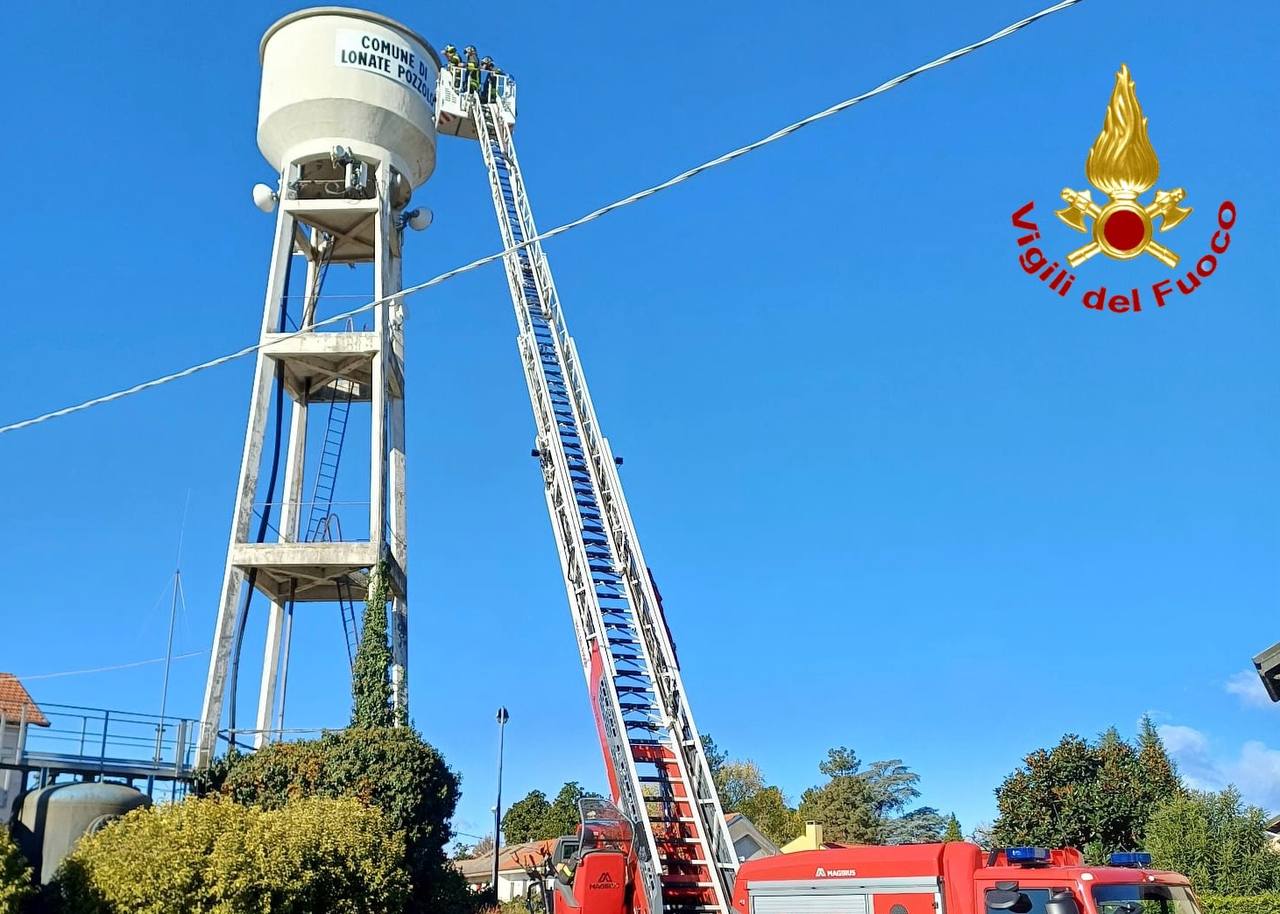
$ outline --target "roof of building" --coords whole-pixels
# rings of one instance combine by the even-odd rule
[[[499,860],[499,874],[523,873],[530,869],[540,866],[553,854],[557,839],[545,839],[502,848]],[[488,883],[492,877],[493,863],[493,853],[456,861],[454,866],[473,884]],[[746,816],[740,813],[732,812],[724,815],[734,841],[744,832],[749,831],[763,849],[770,854],[778,853],[776,846],[754,826]]]
[[[1265,826],[1265,830],[1273,834],[1280,834],[1280,815],[1277,815],[1268,821]]]
[[[501,848],[499,859],[499,873],[524,872],[529,868],[539,866],[553,853],[557,839],[545,839]],[[494,855],[490,853],[477,857],[455,861],[455,866],[470,883],[480,882],[488,883],[492,875]]]
[[[49,721],[41,711],[20,681],[13,674],[0,672],[0,713],[8,722],[17,723],[23,716],[24,707],[27,723],[44,727],[50,726]]]
[[[743,836],[750,836],[763,854],[772,855],[780,853],[778,846],[771,840],[745,815],[737,812],[725,813],[725,819],[730,833],[731,839],[736,845]]]

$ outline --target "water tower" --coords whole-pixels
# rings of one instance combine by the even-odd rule
[[[255,203],[276,214],[261,331],[236,498],[204,701],[197,765],[211,760],[224,717],[233,715],[242,641],[247,624],[263,617],[247,613],[255,590],[269,605],[256,715],[250,727],[242,717],[231,727],[261,746],[282,723],[293,607],[316,603],[337,604],[352,653],[371,571],[384,560],[389,570],[394,702],[407,708],[407,621],[404,362],[401,255],[405,225],[425,228],[430,212],[408,208],[412,192],[429,178],[435,166],[438,54],[423,37],[390,18],[357,10],[323,6],[290,14],[269,27],[260,44],[262,75],[258,131],[258,147],[279,176],[278,186],[254,188]],[[369,277],[368,300],[379,300],[365,327],[315,324],[324,319],[323,283],[330,265],[357,265]],[[368,446],[368,503],[336,505],[334,491],[342,452]],[[347,421],[362,414],[369,403],[367,430]]]

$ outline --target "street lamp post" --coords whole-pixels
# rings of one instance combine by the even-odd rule
[[[497,776],[497,793],[494,811],[494,853],[491,884],[495,894],[495,901],[498,901],[498,888],[499,854],[501,843],[501,834],[500,827],[502,811],[501,804],[504,739],[504,729],[509,717],[506,707],[500,707],[497,712],[496,719],[498,724],[499,734]]]

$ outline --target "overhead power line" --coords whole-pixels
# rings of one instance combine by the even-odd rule
[[[371,310],[389,301],[414,294],[496,261],[522,248],[560,235],[683,183],[704,172],[723,165],[788,136],[809,125],[833,116],[895,88],[919,75],[964,57],[1011,35],[1040,20],[1077,4],[1083,0],[1061,0],[978,41],[955,50],[892,78],[872,89],[847,99],[784,127],[766,136],[689,169],[667,180],[610,203],[580,217],[534,236],[503,250],[475,260],[400,291],[315,323],[305,330],[295,331],[291,336],[343,321]],[[257,352],[264,344],[260,342],[196,365],[104,395],[0,427],[0,434],[16,431],[85,410],[179,380]]]
[[[154,658],[101,667],[42,674],[14,674],[16,678],[23,682],[115,671],[165,662],[165,657]],[[209,650],[198,650],[172,656],[171,660],[181,660],[207,654]]]

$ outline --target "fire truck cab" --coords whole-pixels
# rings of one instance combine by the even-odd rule
[[[586,797],[579,801],[580,825],[577,835],[559,838],[552,859],[553,866],[552,889],[548,894],[551,902],[544,909],[555,914],[626,914],[632,909],[630,904],[635,850],[633,827],[612,802],[598,797]]]
[[[974,844],[954,842],[942,844],[833,848],[762,858],[741,864],[733,897],[733,914],[1201,914],[1187,879],[1179,874],[1148,869],[1151,857],[1145,854],[1115,854],[1111,866],[1084,866],[1080,853],[1074,849],[1012,848],[987,854]]]

